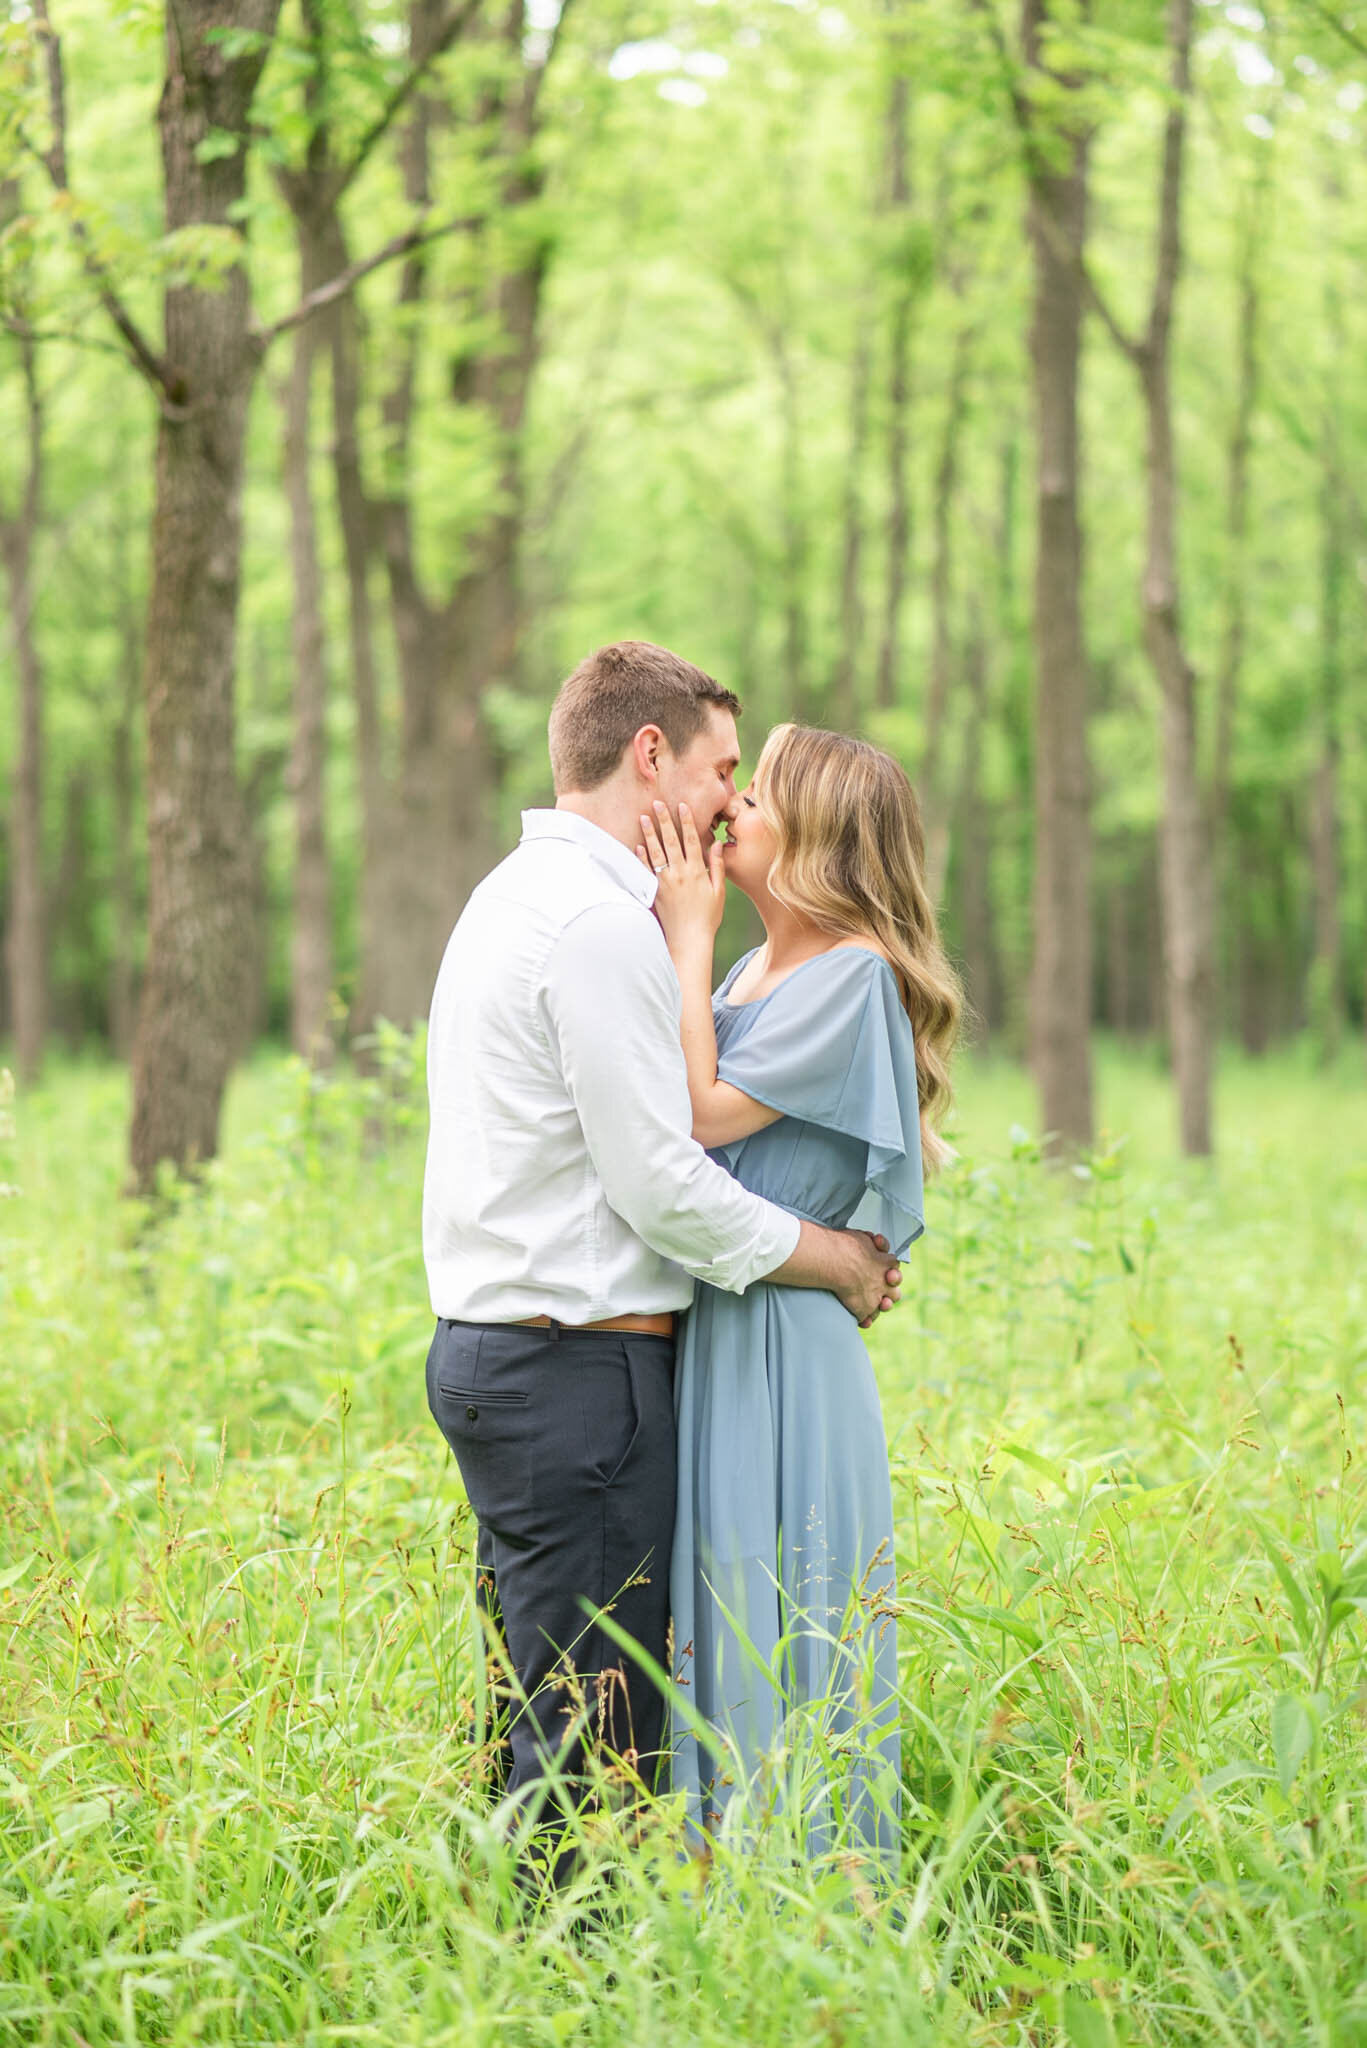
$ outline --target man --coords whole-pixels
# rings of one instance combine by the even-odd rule
[[[880,1241],[807,1223],[742,1189],[693,1142],[676,977],[651,907],[657,884],[634,856],[642,811],[687,803],[701,830],[734,813],[738,699],[702,671],[648,642],[602,647],[562,684],[548,726],[557,807],[524,813],[522,844],[474,890],[450,938],[434,992],[427,1053],[431,1123],[424,1197],[424,1249],[436,1327],[427,1365],[429,1405],[456,1457],[478,1525],[479,1595],[501,1633],[520,1706],[509,1727],[509,1791],[538,1783],[551,1756],[571,1784],[591,1736],[651,1777],[662,1748],[664,1703],[656,1686],[591,1617],[605,1611],[661,1666],[666,1662],[669,1562],[675,1507],[674,1328],[698,1278],[737,1293],[760,1279],[831,1290],[861,1323],[895,1302],[901,1277]]]

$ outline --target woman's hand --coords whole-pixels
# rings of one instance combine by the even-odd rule
[[[709,960],[726,899],[722,847],[715,842],[705,854],[690,811],[683,803],[679,806],[680,831],[676,831],[666,806],[657,800],[653,817],[641,815],[642,843],[636,849],[638,858],[657,875],[658,888],[654,907],[672,952],[697,946],[706,949]]]

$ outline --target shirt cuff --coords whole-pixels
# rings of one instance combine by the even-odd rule
[[[707,1264],[682,1261],[686,1270],[697,1280],[725,1291],[738,1294],[765,1278],[788,1260],[796,1249],[801,1232],[801,1220],[794,1214],[766,1201],[760,1201],[762,1215],[759,1228],[748,1242],[739,1247],[733,1246]]]

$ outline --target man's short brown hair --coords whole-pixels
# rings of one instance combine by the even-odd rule
[[[667,650],[648,642],[626,641],[603,646],[581,661],[560,687],[551,711],[547,734],[556,794],[591,790],[610,778],[635,734],[644,726],[657,725],[675,754],[682,753],[702,729],[712,708],[739,715],[741,707],[737,696],[700,669]]]

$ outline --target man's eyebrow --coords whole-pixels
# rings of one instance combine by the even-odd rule
[[[722,757],[720,765],[732,772],[740,765],[741,754],[737,751]]]

